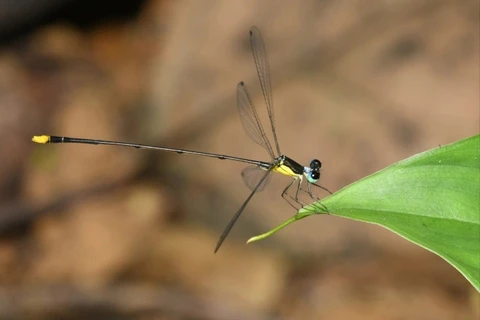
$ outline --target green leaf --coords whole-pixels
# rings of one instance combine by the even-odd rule
[[[446,260],[462,273],[475,288],[480,292],[480,134],[472,137],[416,155],[392,165],[374,174],[355,182],[332,195],[300,210],[296,215],[274,229],[262,235],[251,238],[249,242],[263,239],[295,221],[314,214],[329,214],[380,225],[433,252]]]

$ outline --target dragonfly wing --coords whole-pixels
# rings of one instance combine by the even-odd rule
[[[237,86],[237,106],[241,121],[245,131],[252,141],[261,146],[265,148],[271,157],[272,159],[276,158],[270,143],[265,133],[258,114],[249,94],[245,83],[241,82]]]
[[[275,124],[273,102],[271,85],[270,72],[266,51],[263,39],[259,30],[257,27],[253,26],[250,30],[250,41],[255,62],[257,72],[265,101],[268,113],[272,131],[276,148],[276,150],[279,155],[281,154],[277,137],[275,128]]]
[[[262,179],[265,173],[265,170],[257,166],[249,166],[245,168],[244,168],[242,172],[241,173],[243,179],[248,188],[253,191],[257,186]],[[260,192],[264,190],[264,189],[268,184],[271,178],[271,174],[257,187],[257,192]]]
[[[253,196],[258,190],[259,188],[262,184],[269,176],[272,171],[272,168],[267,169],[269,170],[264,171],[264,174],[258,183],[256,187],[255,187],[247,198],[227,225],[221,235],[217,243],[216,247],[214,251],[216,253],[219,249],[231,230],[243,211],[246,207]]]

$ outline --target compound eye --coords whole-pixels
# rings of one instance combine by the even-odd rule
[[[318,170],[320,169],[322,165],[320,161],[317,159],[315,159],[310,162],[310,168],[313,170]]]
[[[320,174],[319,171],[313,171],[309,173],[307,177],[308,182],[312,183],[316,183],[319,179],[320,178]]]

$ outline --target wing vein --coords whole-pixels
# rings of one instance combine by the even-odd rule
[[[265,101],[270,122],[275,144],[278,155],[282,155],[281,154],[278,141],[275,128],[275,123],[273,103],[270,74],[270,72],[265,46],[260,32],[257,27],[253,26],[250,31],[250,40],[255,63],[257,72],[261,86],[263,95]]]
[[[253,196],[257,191],[262,184],[264,180],[266,180],[270,173],[272,172],[273,166],[271,166],[266,172],[255,188],[252,191],[248,197],[233,217],[227,225],[221,235],[218,241],[214,252],[216,253],[219,249],[231,230],[243,211]]]
[[[275,156],[273,149],[266,135],[259,117],[256,109],[252,101],[247,89],[246,85],[241,81],[237,86],[237,106],[241,121],[245,131],[252,141],[266,149],[273,160]]]

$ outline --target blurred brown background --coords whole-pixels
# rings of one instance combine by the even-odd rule
[[[314,157],[323,160],[322,184],[333,191],[408,156],[479,133],[479,2],[466,0],[328,1],[127,1],[128,5],[87,1],[18,1],[0,4],[0,158],[0,319],[479,319],[479,296],[456,270],[440,258],[379,227],[329,216],[310,217],[257,244],[245,245],[247,239],[273,227],[295,213],[278,195],[289,179],[275,176],[269,189],[255,196],[217,255],[212,253],[221,231],[249,193],[239,174],[242,164],[190,156],[102,146],[64,145],[33,145],[31,135],[48,134],[146,143],[268,160],[267,153],[247,138],[237,115],[235,89],[240,80],[246,81],[263,116],[264,107],[248,41],[249,26],[258,25],[266,43],[272,74],[277,128],[282,151],[305,165]]]

